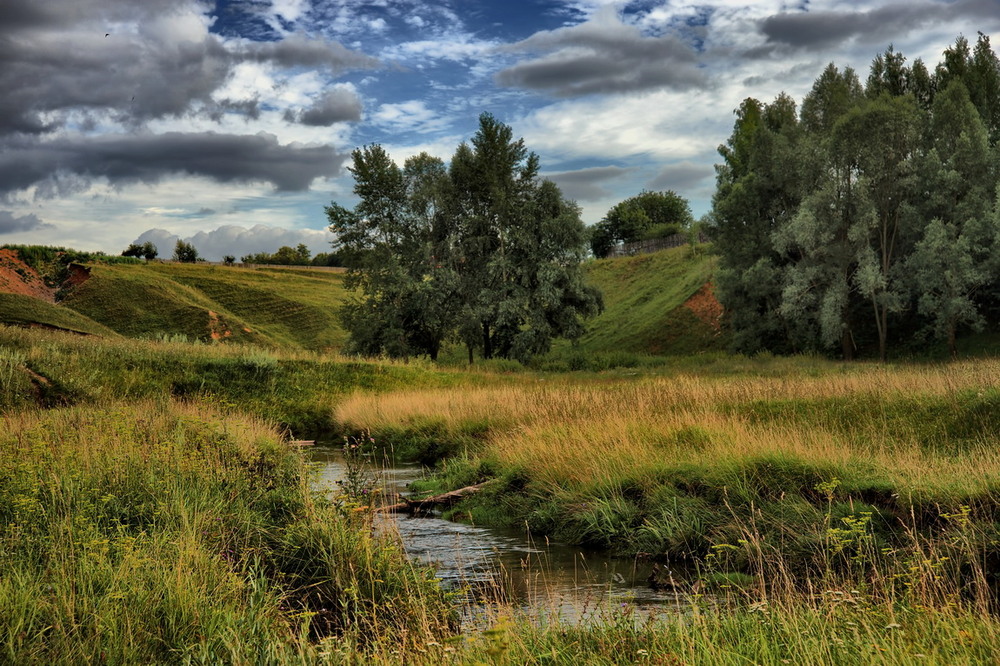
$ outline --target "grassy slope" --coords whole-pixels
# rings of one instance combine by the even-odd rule
[[[0,321],[20,325],[29,325],[34,324],[73,332],[105,336],[116,336],[114,331],[73,310],[55,305],[39,299],[19,294],[7,293],[0,293]]]
[[[344,343],[345,335],[336,318],[336,308],[344,299],[341,273],[287,269],[247,269],[232,267],[154,263],[146,266],[94,266],[89,280],[73,290],[65,301],[65,305],[127,336],[143,336],[181,334],[193,339],[208,340],[214,332],[228,340],[280,347],[314,349],[338,348]]]
[[[193,264],[153,263],[146,265],[92,265],[90,279],[69,291],[61,306],[31,305],[21,298],[0,300],[0,322],[24,324],[34,322],[75,331],[107,334],[108,329],[129,337],[183,336],[193,340],[210,340],[214,334],[228,341],[260,344],[277,348],[330,350],[342,348],[348,338],[337,318],[336,309],[347,297],[341,273],[281,267],[251,269]],[[682,305],[710,279],[716,261],[703,253],[694,257],[687,247],[647,255],[595,261],[586,265],[587,280],[604,293],[605,312],[589,323],[589,331],[575,348],[563,341],[555,346],[554,357],[618,353],[677,355],[722,348],[723,340],[712,327]]]
[[[711,326],[695,317],[683,304],[710,280],[716,260],[707,254],[691,255],[690,247],[682,247],[646,255],[593,261],[585,266],[587,282],[600,289],[604,297],[605,311],[589,323],[588,332],[579,342],[579,351],[586,353],[622,352],[671,355],[686,354],[722,348],[724,343]],[[568,350],[570,345],[563,343],[556,347],[557,354]]]

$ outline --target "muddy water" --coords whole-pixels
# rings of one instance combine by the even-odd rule
[[[499,599],[529,611],[575,622],[598,618],[607,619],[607,613],[631,613],[640,618],[663,613],[676,613],[691,608],[687,596],[673,591],[654,590],[647,583],[652,570],[648,563],[609,557],[606,553],[533,538],[524,531],[478,526],[444,520],[438,517],[415,517],[398,514],[382,516],[379,529],[397,532],[409,556],[419,562],[434,565],[443,586],[460,591],[469,607],[481,607]],[[311,459],[320,465],[316,490],[335,493],[346,469],[339,448],[315,447],[311,452]],[[381,470],[380,477],[386,496],[406,495],[408,483],[424,477],[425,471],[417,465],[399,465]]]

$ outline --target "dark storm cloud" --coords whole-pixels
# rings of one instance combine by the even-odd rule
[[[567,198],[578,201],[593,201],[611,196],[612,191],[600,185],[604,182],[623,177],[636,169],[610,166],[608,167],[594,167],[571,171],[544,174],[545,178],[556,183]]]
[[[657,176],[646,185],[652,190],[672,190],[683,196],[687,196],[687,192],[703,187],[710,182],[710,178],[715,174],[714,169],[711,165],[684,162],[663,167],[659,172]]]
[[[29,231],[45,228],[51,228],[53,225],[44,222],[34,214],[29,214],[17,217],[10,211],[0,211],[0,234]]]
[[[360,121],[362,111],[362,103],[354,91],[346,88],[338,88],[330,91],[316,101],[314,105],[293,117],[298,122],[304,125],[315,126],[330,126],[339,122]]]
[[[157,118],[180,116],[201,108],[212,117],[222,111],[243,112],[253,118],[257,110],[253,101],[233,100],[220,104],[212,100],[212,94],[228,81],[234,67],[241,62],[270,62],[281,68],[316,67],[334,74],[350,69],[375,67],[377,60],[331,41],[316,40],[297,34],[278,42],[227,42],[209,33],[199,5],[190,0],[99,0],[38,0],[26,3],[0,2],[0,134],[16,132],[45,133],[66,124],[70,112],[107,111],[120,122],[135,124]]]
[[[259,99],[216,99],[214,95],[230,81],[236,66],[246,62],[267,62],[284,69],[317,68],[328,74],[376,66],[377,60],[333,42],[296,34],[277,42],[228,41],[208,31],[210,6],[197,0],[41,0],[18,2],[0,1],[0,196],[37,185],[37,196],[53,196],[82,189],[96,178],[105,177],[113,184],[157,181],[170,174],[195,174],[223,182],[265,181],[282,190],[304,190],[315,177],[336,175],[344,159],[328,146],[280,145],[274,136],[197,133],[146,134],[137,132],[150,120],[198,115],[219,121],[229,114],[239,114],[252,121],[261,114]],[[360,116],[343,95],[305,112],[301,121],[316,125],[335,114]],[[133,134],[97,135],[110,122]]]
[[[601,12],[593,19],[580,25],[537,33],[503,50],[541,54],[536,58],[519,63],[498,73],[495,79],[499,85],[544,91],[560,97],[572,97],[597,93],[612,93],[664,88],[683,90],[704,86],[707,82],[691,47],[674,35],[644,36],[637,27],[624,25],[610,8]]]
[[[138,182],[154,183],[169,175],[184,174],[208,177],[218,182],[267,182],[284,191],[306,190],[316,177],[337,175],[345,158],[329,146],[280,145],[275,137],[269,134],[245,135],[170,132],[158,135],[123,135],[57,139],[40,141],[24,138],[10,140],[0,146],[0,194],[7,194],[39,184],[39,196],[52,196],[81,188],[95,178],[106,178],[113,186]]]
[[[993,19],[995,23],[1000,16],[1000,4],[995,0],[957,0],[953,2],[931,2],[927,1],[899,2],[868,11],[850,12],[811,12],[778,14],[762,20],[758,25],[770,43],[809,49],[825,49],[849,39],[856,38],[868,41],[882,41],[903,35],[911,30],[943,21],[959,19]]]

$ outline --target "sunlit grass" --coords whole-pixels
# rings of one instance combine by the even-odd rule
[[[529,382],[503,387],[437,389],[354,396],[337,407],[337,420],[378,432],[382,428],[404,429],[436,424],[443,437],[461,432],[471,424],[487,432],[480,453],[532,471],[532,477],[555,483],[598,484],[674,463],[727,465],[766,455],[785,455],[835,470],[854,465],[881,470],[888,483],[908,488],[983,487],[1000,469],[1000,455],[991,443],[999,423],[992,419],[991,406],[1000,399],[994,388],[1000,378],[1000,362],[989,360],[961,364],[893,367],[863,366],[848,369],[838,365],[814,375],[712,377],[687,374],[634,379]]]

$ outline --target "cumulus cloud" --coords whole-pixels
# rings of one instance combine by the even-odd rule
[[[759,23],[760,30],[767,38],[769,43],[814,50],[825,49],[851,39],[876,42],[897,40],[915,29],[957,19],[981,20],[990,18],[995,22],[1000,14],[997,0],[956,0],[952,2],[917,0],[905,2],[893,2],[871,10],[843,11],[814,11],[781,13],[762,19]]]
[[[45,223],[36,214],[30,214],[19,216],[15,216],[13,211],[0,211],[0,234],[38,230],[39,229],[52,228],[53,225]]]
[[[235,52],[243,58],[260,61],[269,61],[286,68],[299,66],[308,67],[323,67],[337,73],[350,69],[366,69],[380,66],[377,59],[346,48],[337,42],[314,39],[302,34],[294,34],[279,41],[271,42],[243,42],[242,47]]]
[[[328,127],[339,122],[351,122],[361,120],[362,103],[354,89],[347,86],[340,86],[332,89],[317,99],[313,105],[297,114],[290,114],[286,117],[304,125]]]
[[[275,136],[263,133],[252,135],[168,132],[163,134],[119,135],[87,137],[67,137],[41,141],[25,138],[10,139],[0,146],[0,195],[37,185],[41,196],[52,196],[80,189],[96,178],[106,178],[111,184],[155,183],[172,174],[188,174],[207,177],[219,182],[269,182],[282,191],[306,190],[315,178],[337,175],[345,158],[329,146],[280,145]]]
[[[212,95],[224,85],[237,65],[243,62],[269,62],[281,68],[316,67],[335,75],[349,69],[376,67],[378,60],[331,41],[294,34],[277,42],[227,41],[209,31],[212,19],[204,13],[204,7],[194,0],[160,0],[137,2],[130,0],[49,0],[27,3],[4,3],[0,11],[0,133],[19,132],[43,133],[65,125],[69,111],[107,112],[122,122],[135,123],[198,111],[217,112],[220,104]],[[225,100],[224,109],[255,113],[248,100]]]
[[[572,97],[591,94],[637,91],[664,88],[683,90],[705,86],[707,82],[692,48],[672,33],[647,37],[636,27],[623,23],[613,5],[602,7],[590,20],[578,25],[539,32],[520,42],[504,47],[504,51],[540,54],[536,57],[516,64],[499,72],[495,78],[499,85],[547,92],[559,97]]]
[[[283,246],[295,247],[300,244],[305,244],[313,255],[331,250],[330,242],[335,238],[328,230],[302,229],[288,229],[258,224],[248,228],[235,225],[224,225],[210,231],[200,231],[185,238],[166,230],[157,228],[146,230],[132,242],[140,244],[150,241],[157,247],[161,258],[169,258],[178,240],[183,240],[192,244],[203,258],[210,261],[219,261],[226,255],[232,255],[238,259],[242,256],[264,252],[273,253]]]
[[[636,170],[635,169],[612,166],[586,168],[577,170],[543,174],[544,177],[556,183],[567,198],[578,201],[594,201],[604,199],[612,195],[613,191],[601,185],[608,181],[620,178]]]

